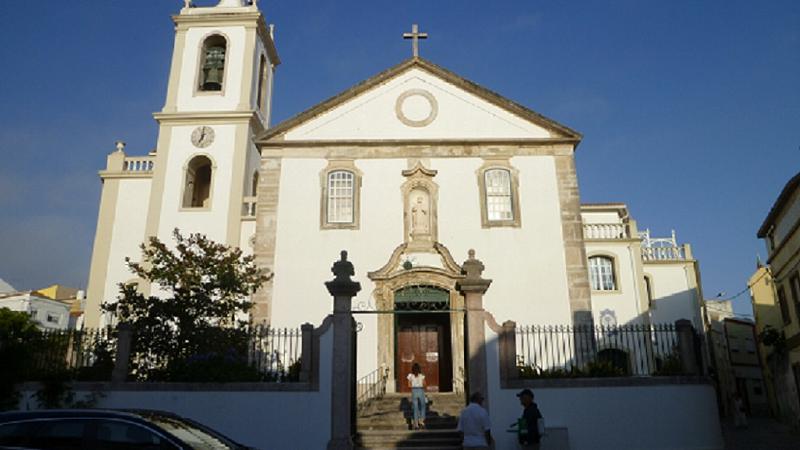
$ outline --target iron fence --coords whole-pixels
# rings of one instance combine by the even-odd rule
[[[102,329],[66,330],[42,330],[25,343],[26,354],[24,365],[24,376],[26,380],[35,381],[57,376],[89,381],[106,381],[110,379],[113,368],[116,349],[116,331],[110,328]]]
[[[133,343],[129,379],[139,381],[213,382],[278,382],[299,381],[302,346],[302,331],[295,328],[277,328],[266,326],[249,327],[212,327],[193,330],[185,335],[155,336],[133,329]],[[160,351],[154,351],[153,345],[159,346]]]
[[[291,328],[254,327],[250,332],[248,355],[248,363],[259,372],[267,375],[267,378],[277,381],[298,381],[302,349],[302,333],[300,329]]]
[[[677,375],[683,370],[678,349],[678,335],[674,324],[657,325],[628,324],[617,326],[599,326],[537,325],[516,327],[516,364],[521,378],[549,378],[572,377]]]

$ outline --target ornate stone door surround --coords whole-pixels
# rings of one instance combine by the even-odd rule
[[[376,284],[373,293],[376,309],[385,313],[378,315],[378,335],[377,346],[379,367],[389,368],[388,380],[396,380],[395,367],[395,292],[400,289],[413,286],[431,286],[449,291],[450,315],[453,390],[463,389],[464,359],[464,299],[456,288],[456,283],[463,279],[461,266],[455,262],[447,248],[438,242],[431,242],[428,251],[440,255],[441,267],[409,265],[409,255],[426,250],[416,249],[407,241],[396,248],[386,264],[378,270],[368,273],[368,277]],[[389,392],[395,392],[395,384],[390,382],[386,387]]]

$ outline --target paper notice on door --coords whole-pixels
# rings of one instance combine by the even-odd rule
[[[427,352],[426,355],[426,361],[429,362],[437,362],[438,360],[438,352]]]
[[[414,358],[414,354],[412,353],[410,354],[402,354],[401,357],[401,361],[407,363],[413,362]]]

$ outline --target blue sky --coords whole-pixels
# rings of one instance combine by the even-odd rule
[[[273,123],[277,123],[410,56],[410,45],[399,36],[415,22],[431,37],[420,44],[422,56],[583,133],[584,139],[576,154],[583,202],[626,202],[641,227],[666,236],[674,227],[680,241],[690,242],[700,263],[706,297],[741,292],[764,247],[754,234],[784,183],[800,169],[800,1],[497,1],[260,1],[269,23],[276,24],[276,43],[283,62],[276,73]],[[100,190],[97,173],[118,138],[128,142],[128,154],[144,154],[155,146],[157,127],[150,114],[162,108],[173,42],[171,14],[178,13],[182,0],[85,0],[77,2],[12,2],[0,11],[0,31],[5,38],[0,53],[4,66],[0,90],[0,277],[23,290],[57,282],[80,287],[86,284]],[[737,311],[747,310],[748,295],[737,298]]]

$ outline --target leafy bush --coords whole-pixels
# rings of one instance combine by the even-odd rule
[[[244,256],[240,249],[216,243],[201,234],[192,234],[184,238],[176,228],[173,233],[175,241],[174,251],[155,237],[151,237],[147,245],[142,244],[142,262],[126,261],[132,273],[165,294],[145,296],[134,284],[121,284],[118,302],[105,304],[103,308],[117,317],[121,323],[129,323],[136,334],[132,348],[131,377],[138,380],[179,381],[249,381],[259,374],[245,367],[248,340],[247,323],[236,318],[243,317],[253,306],[248,299],[268,278],[263,270],[256,267],[253,256]]]

